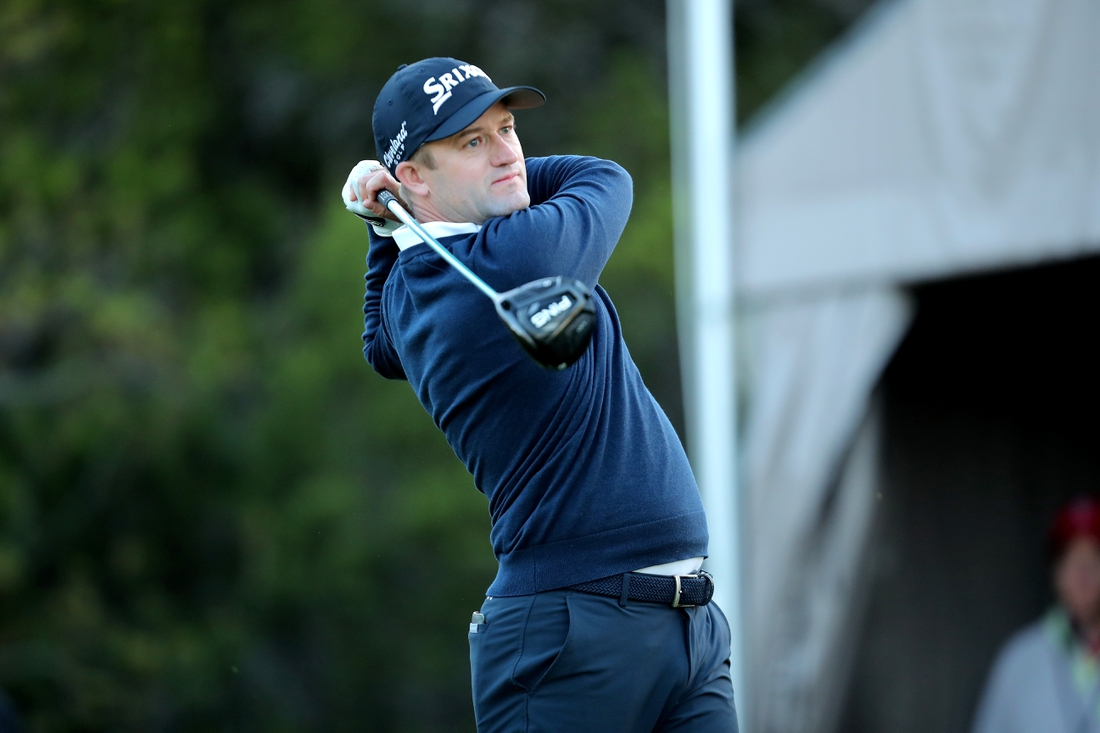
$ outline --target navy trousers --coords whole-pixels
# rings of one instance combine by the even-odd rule
[[[617,599],[561,589],[527,596],[487,598],[481,609],[486,622],[469,630],[475,716],[479,733],[648,733],[652,731],[686,733],[737,733],[737,724],[729,665],[730,633],[727,620],[715,604],[685,609],[633,601],[622,607]]]

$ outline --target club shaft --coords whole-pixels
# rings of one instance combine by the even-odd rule
[[[500,300],[500,295],[492,288],[456,258],[433,237],[402,207],[396,196],[387,191],[382,191],[377,195],[377,200],[384,205],[404,224],[408,227],[437,253],[494,302]]]

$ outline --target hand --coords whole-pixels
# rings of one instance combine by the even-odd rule
[[[359,161],[351,171],[342,191],[342,197],[346,207],[350,211],[378,226],[385,223],[382,219],[397,220],[391,212],[374,199],[381,190],[388,190],[397,195],[399,190],[399,184],[379,162],[371,160]]]

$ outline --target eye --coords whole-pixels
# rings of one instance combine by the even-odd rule
[[[464,147],[471,148],[477,147],[480,143],[480,137],[474,137],[469,140]]]
[[[501,133],[506,135],[511,133],[514,129],[514,125],[507,125],[501,128]]]

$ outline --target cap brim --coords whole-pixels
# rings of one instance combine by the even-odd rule
[[[540,106],[545,103],[545,95],[536,88],[527,86],[515,86],[479,95],[455,112],[436,129],[425,138],[424,142],[430,142],[448,137],[461,131],[477,120],[486,110],[499,101],[503,101],[508,109],[526,109]]]

